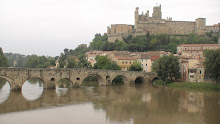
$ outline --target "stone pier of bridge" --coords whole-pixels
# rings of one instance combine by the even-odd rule
[[[126,84],[134,84],[136,79],[139,78],[141,79],[142,83],[150,83],[153,79],[157,77],[157,75],[156,74],[151,72],[149,73],[144,72],[140,71],[129,71],[109,70],[88,69],[72,69],[68,68],[64,69],[60,69],[34,68],[0,68],[0,78],[2,78],[8,81],[11,87],[11,90],[17,90],[21,89],[23,85],[28,79],[32,78],[36,78],[40,79],[43,83],[45,89],[54,88],[57,83],[62,79],[68,79],[71,83],[70,82],[70,87],[79,86],[81,85],[84,79],[90,76],[94,76],[98,79],[99,85],[112,85],[112,82],[115,77],[120,76],[123,80],[125,85]]]

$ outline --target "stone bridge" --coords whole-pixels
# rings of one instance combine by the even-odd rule
[[[115,77],[120,76],[123,80],[125,85],[126,84],[134,84],[136,79],[139,78],[143,84],[145,83],[149,83],[158,76],[154,73],[149,73],[133,71],[128,71],[108,70],[88,69],[69,69],[71,68],[63,69],[58,69],[28,68],[0,68],[0,78],[2,78],[8,81],[12,90],[17,90],[21,89],[24,83],[31,78],[37,78],[41,80],[42,80],[44,88],[47,89],[51,88],[55,88],[55,84],[56,84],[62,79],[66,79],[70,81],[70,87],[77,86],[81,85],[84,79],[90,76],[94,76],[98,79],[99,85],[112,85],[112,82]]]

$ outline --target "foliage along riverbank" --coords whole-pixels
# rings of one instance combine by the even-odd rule
[[[184,82],[176,82],[168,83],[164,85],[162,85],[162,81],[160,80],[156,80],[152,82],[154,83],[153,84],[167,87],[174,88],[182,89],[187,90],[195,90],[204,91],[202,90],[207,91],[220,91],[220,83],[216,84],[212,83],[200,83]]]

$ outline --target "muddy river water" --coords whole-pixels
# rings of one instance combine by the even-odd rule
[[[220,91],[214,92],[207,92],[189,91],[160,87],[149,85],[136,85],[128,86],[122,85],[108,86],[88,87],[66,88],[58,87],[55,89],[43,89],[43,84],[39,81],[32,82],[28,82],[24,84],[21,91],[10,91],[10,87],[8,83],[2,84],[0,88],[0,123],[3,124],[78,124],[220,124]]]

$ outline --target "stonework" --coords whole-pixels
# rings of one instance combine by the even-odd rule
[[[132,34],[132,25],[121,24],[118,24],[114,25],[110,25],[112,26],[107,28],[108,40],[110,42],[115,42],[115,40],[123,41],[123,37],[127,37],[128,35]]]
[[[134,84],[136,79],[139,78],[142,80],[142,83],[149,83],[158,76],[154,73],[148,73],[133,71],[119,71],[113,70],[83,69],[50,69],[24,68],[0,68],[0,78],[2,78],[8,81],[11,87],[11,90],[20,90],[25,82],[26,81],[31,78],[37,78],[43,81],[43,85],[45,89],[51,88],[55,88],[55,87],[61,79],[68,79],[71,83],[70,82],[70,87],[76,86],[80,86],[85,78],[89,77],[90,76],[94,76],[98,79],[99,85],[112,85],[112,82],[115,77],[120,76],[121,76],[124,82],[124,84]]]
[[[136,36],[138,35],[155,34],[160,34],[165,33],[171,35],[187,35],[191,33],[195,33],[200,35],[204,35],[206,31],[206,18],[198,18],[194,21],[173,21],[171,17],[164,19],[162,17],[161,5],[159,6],[155,6],[153,9],[152,17],[149,16],[149,11],[146,12],[139,15],[139,8],[137,7],[135,11],[135,23],[133,29],[131,25],[122,24],[112,25],[110,25],[112,26],[107,28],[107,33],[109,38],[108,41],[111,42],[115,42],[116,39],[123,41],[123,37],[127,37],[128,35],[132,35]]]
[[[206,32],[211,32],[212,30],[215,34],[216,33],[220,32],[220,23],[212,25],[209,26],[206,26]]]

